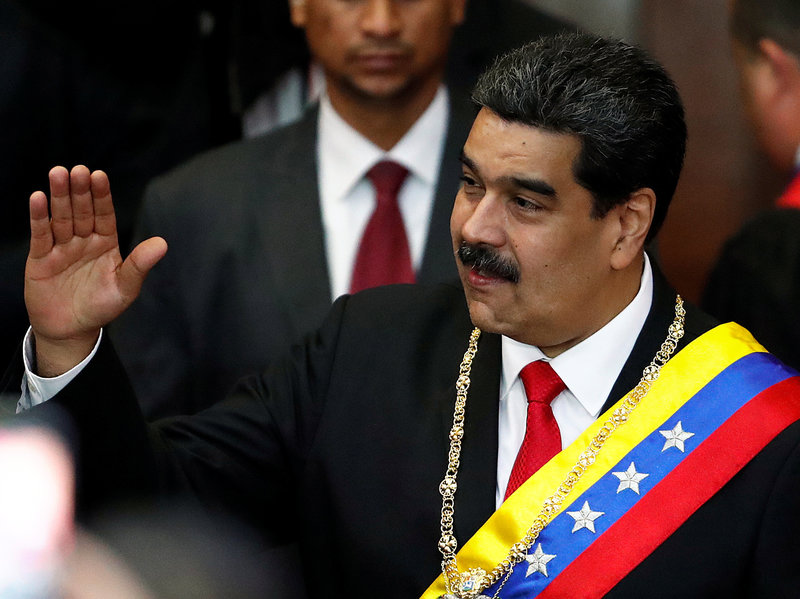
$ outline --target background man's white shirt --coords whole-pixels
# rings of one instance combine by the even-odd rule
[[[375,207],[375,190],[365,176],[368,170],[378,162],[385,159],[393,160],[409,170],[409,174],[399,192],[398,201],[405,227],[413,266],[418,269],[422,261],[446,137],[449,115],[449,103],[447,89],[442,86],[429,106],[407,133],[387,153],[352,128],[336,113],[326,96],[321,97],[319,113],[317,151],[319,170],[318,181],[332,299],[348,292],[356,255],[363,232]]]

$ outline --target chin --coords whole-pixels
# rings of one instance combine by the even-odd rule
[[[473,299],[468,299],[468,307],[471,320],[474,326],[480,328],[482,332],[504,334],[504,327],[502,322],[498,321],[495,315],[495,311],[484,303]]]
[[[359,78],[350,82],[350,87],[353,94],[363,100],[375,102],[381,102],[392,101],[405,98],[408,92],[409,84],[405,76],[387,75],[375,75],[367,77]]]

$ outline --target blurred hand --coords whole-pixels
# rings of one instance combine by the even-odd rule
[[[116,222],[108,178],[102,171],[91,172],[84,166],[75,166],[70,173],[64,167],[55,167],[49,172],[50,194],[50,214],[46,194],[38,190],[30,196],[31,240],[25,275],[25,301],[36,344],[37,373],[43,376],[55,376],[69,370],[89,354],[98,337],[100,329],[121,314],[135,299],[148,272],[166,254],[167,244],[162,238],[154,237],[140,243],[123,262],[117,237]]]

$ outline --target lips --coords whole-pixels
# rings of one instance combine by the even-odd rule
[[[457,251],[457,257],[464,266],[470,267],[469,279],[477,284],[484,284],[492,282],[508,282],[515,283],[519,281],[520,276],[519,267],[509,259],[503,257],[493,248],[481,245],[473,245],[462,241]]]
[[[489,271],[473,268],[468,272],[469,281],[472,285],[477,286],[495,285],[497,284],[510,282],[506,278],[500,277]]]
[[[373,52],[363,52],[354,56],[354,61],[363,68],[374,71],[386,71],[395,69],[406,60],[406,54],[394,51],[375,51]]]

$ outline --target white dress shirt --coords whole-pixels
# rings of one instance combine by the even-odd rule
[[[499,441],[496,489],[496,506],[501,505],[514,462],[524,437],[527,417],[527,399],[519,374],[524,366],[533,361],[541,359],[547,360],[565,384],[567,388],[555,398],[551,405],[561,433],[562,449],[570,445],[600,414],[602,407],[631,351],[652,305],[652,270],[646,253],[639,292],[628,306],[605,326],[583,341],[552,359],[547,358],[537,347],[523,344],[502,336],[502,367],[498,430]]]
[[[448,93],[442,85],[427,109],[410,129],[391,150],[385,152],[351,127],[336,113],[327,97],[323,95],[320,102],[317,143],[319,192],[332,299],[348,292],[359,243],[376,203],[374,187],[364,176],[380,160],[390,159],[407,168],[409,173],[399,192],[398,201],[408,239],[412,263],[415,270],[421,266],[445,140],[449,113]]]

